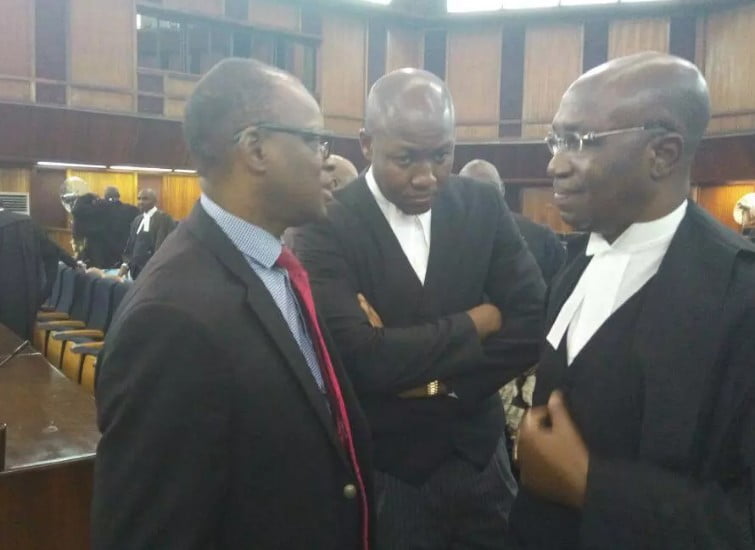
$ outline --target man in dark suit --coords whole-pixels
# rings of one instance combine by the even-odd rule
[[[152,189],[146,188],[139,191],[137,196],[138,206],[141,213],[132,220],[128,240],[123,253],[123,262],[119,273],[122,277],[128,272],[135,281],[149,260],[160,247],[166,238],[175,228],[176,223],[170,215],[157,208],[157,196]]]
[[[566,256],[566,250],[554,232],[547,227],[534,222],[521,214],[512,212],[516,224],[530,251],[536,260],[547,286],[564,263]],[[480,159],[476,159],[467,163],[461,170],[459,175],[492,184],[505,196],[505,186],[496,167],[490,162]]]
[[[692,159],[708,123],[710,104],[706,83],[698,69],[686,61],[665,54],[645,53],[611,61],[583,75],[565,93],[547,141],[553,154],[548,170],[554,179],[555,200],[565,221],[587,234],[551,287],[547,315],[547,340],[539,366],[534,408],[522,422],[518,447],[522,486],[510,518],[515,549],[710,550],[755,548],[755,291],[755,248],[688,200]]]
[[[316,298],[362,401],[373,430],[379,499],[378,539],[380,547],[393,550],[427,548],[500,548],[505,535],[506,518],[515,490],[503,439],[504,416],[496,390],[536,361],[544,286],[535,262],[523,242],[499,193],[489,185],[450,175],[454,145],[453,103],[444,82],[428,72],[405,68],[385,76],[376,83],[369,94],[365,127],[361,134],[362,149],[372,167],[363,176],[335,193],[325,221],[303,228],[297,235],[297,252],[310,272]]]
[[[371,475],[368,428],[326,332],[315,316],[306,274],[291,252],[281,248],[280,237],[286,227],[316,220],[325,214],[319,171],[328,149],[318,104],[298,80],[284,72],[252,60],[230,59],[220,62],[198,83],[187,105],[183,131],[202,178],[203,197],[153,257],[120,308],[109,334],[97,372],[96,399],[102,438],[97,451],[93,507],[93,545],[95,549],[313,549],[366,550],[370,547]]]

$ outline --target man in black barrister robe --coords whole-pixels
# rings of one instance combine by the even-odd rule
[[[587,233],[571,252],[571,259],[552,284],[546,316],[546,335],[532,409],[521,425],[518,448],[522,487],[511,514],[512,548],[554,550],[713,550],[754,548],[755,404],[755,248],[688,200],[692,160],[709,121],[710,102],[706,83],[695,65],[666,54],[644,53],[611,61],[583,75],[565,93],[547,141],[553,155],[548,170],[554,180],[555,200],[566,223]]]

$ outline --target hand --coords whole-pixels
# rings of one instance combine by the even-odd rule
[[[481,340],[483,340],[491,334],[501,329],[502,325],[501,313],[497,307],[491,304],[482,304],[466,312],[471,319]]]
[[[373,328],[381,328],[384,326],[382,321],[379,315],[363,295],[360,292],[357,296],[360,306],[366,315],[370,323]]]
[[[117,276],[123,278],[121,277],[125,277],[128,272],[129,268],[127,264],[122,264],[122,265],[119,270]]]
[[[589,462],[589,452],[568,410],[561,391],[555,391],[551,395],[547,405],[532,408],[525,416],[521,424],[515,453],[519,464],[522,485],[544,499],[575,508],[581,508],[584,503]]]

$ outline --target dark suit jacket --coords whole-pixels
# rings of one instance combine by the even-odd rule
[[[216,223],[197,205],[187,220],[164,242],[123,302],[111,328],[97,373],[96,398],[101,438],[96,459],[93,516],[93,545],[95,549],[292,549],[357,549],[359,537],[358,499],[344,498],[344,487],[355,479],[326,404],[299,348],[268,290]],[[332,354],[352,423],[358,459],[371,496],[368,430],[336,353]]]
[[[59,259],[72,267],[76,266],[75,260],[47,237],[30,217],[7,210],[0,210],[0,321],[22,338],[31,338],[38,308],[49,295],[56,277]]]
[[[580,548],[587,550],[684,550],[755,549],[755,247],[718,223],[692,202],[643,301],[643,307],[631,338],[632,362],[641,370],[644,381],[642,435],[639,447],[640,461],[626,462],[590,456],[586,503],[581,516]],[[550,327],[589,262],[584,261],[585,236],[576,257],[554,280],[548,307],[546,327]],[[534,404],[544,404],[553,388],[544,372],[539,374]],[[556,353],[547,343],[544,353]]]
[[[527,250],[500,195],[494,187],[455,176],[439,191],[432,208],[431,246],[425,284],[421,284],[362,177],[336,192],[326,222],[301,229],[296,235],[296,251],[310,273],[314,294],[351,376],[372,427],[376,451],[376,467],[411,482],[421,483],[455,451],[481,466],[489,462],[503,429],[503,413],[496,390],[537,361],[543,306],[544,286],[534,259]],[[502,311],[505,330],[482,346],[466,310],[485,302],[486,296]],[[400,399],[396,394],[439,378],[448,383],[460,398],[440,397],[429,399]],[[362,293],[381,316],[385,328],[373,328],[358,305],[356,293]]]
[[[555,275],[563,265],[566,258],[566,250],[554,232],[550,229],[533,221],[518,213],[511,213],[530,251],[533,255],[544,278],[546,285],[549,285]]]
[[[150,221],[150,232],[154,234],[154,249],[155,253],[159,249],[163,242],[176,226],[176,223],[170,215],[162,211],[158,210],[152,217]],[[132,221],[130,226],[129,237],[123,255],[126,262],[130,261],[134,246],[138,228],[143,218],[144,214],[138,214]]]

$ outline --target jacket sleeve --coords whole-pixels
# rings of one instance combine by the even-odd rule
[[[545,285],[536,262],[523,240],[513,218],[500,194],[495,193],[498,203],[498,218],[492,257],[486,280],[485,291],[489,301],[498,307],[502,315],[502,330],[487,338],[484,344],[484,358],[474,372],[448,380],[450,386],[459,398],[469,398],[474,400],[493,394],[508,382],[534,365],[539,357],[545,309],[544,303]]]
[[[432,322],[402,328],[373,328],[358,304],[357,295],[360,291],[354,269],[332,221],[325,222],[298,230],[295,238],[296,252],[309,273],[312,289],[320,314],[324,317],[348,372],[359,393],[396,393],[438,379],[445,379],[460,372],[468,371],[483,359],[482,347],[471,319],[465,312],[444,316]]]
[[[127,313],[105,346],[97,372],[96,399],[99,427],[102,433],[96,457],[92,523],[93,548],[165,549],[188,550],[207,548],[215,530],[222,520],[224,493],[228,490],[229,476],[228,457],[230,436],[228,395],[231,391],[230,373],[223,367],[229,363],[222,351],[211,343],[205,327],[184,313],[166,305],[153,303],[139,305]],[[161,334],[155,337],[156,326]]]
[[[755,375],[752,368],[755,351],[755,312],[750,312],[749,322],[741,324],[738,337],[732,340],[740,342],[723,372],[728,376],[736,376],[743,393],[734,402],[719,403],[718,407],[733,407],[730,425],[726,427],[726,443],[721,446],[726,460],[715,462],[712,479],[696,481],[687,476],[652,464],[613,460],[591,456],[588,476],[587,493],[582,515],[581,536],[582,549],[605,548],[608,540],[613,550],[745,550],[755,549]]]

